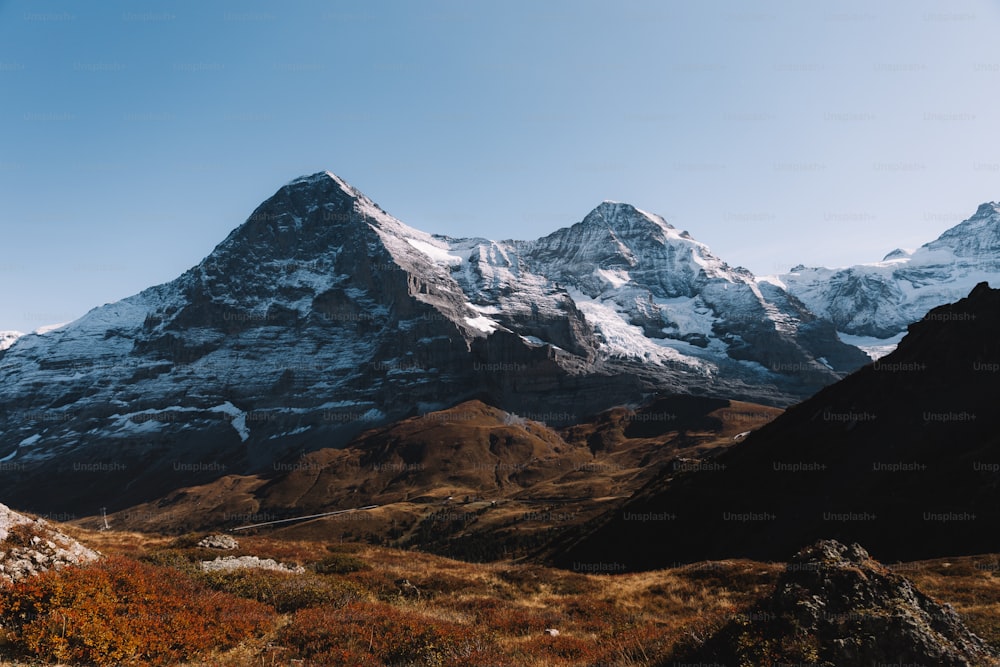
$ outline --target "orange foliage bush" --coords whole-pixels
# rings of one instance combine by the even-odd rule
[[[6,542],[10,545],[14,546],[29,547],[33,545],[33,540],[38,539],[47,539],[48,537],[44,531],[32,524],[18,524],[9,528]]]
[[[557,624],[558,616],[555,612],[545,612],[541,610],[516,606],[508,601],[485,597],[477,597],[455,602],[450,607],[472,617],[477,625],[507,636],[524,636],[541,632],[546,628]]]
[[[203,650],[229,647],[247,637],[270,628],[274,619],[274,611],[263,605],[202,587],[173,569],[158,567],[121,557],[110,557],[89,565],[47,572],[12,585],[0,586],[0,615],[14,649],[46,660],[101,665],[135,664],[168,665],[190,658]]]
[[[631,625],[634,620],[634,613],[628,611],[613,602],[596,598],[583,596],[570,596],[562,599],[561,604],[566,622],[581,632],[617,631],[617,629]]]
[[[534,638],[524,646],[532,656],[544,657],[549,664],[560,665],[601,664],[601,651],[596,641],[565,635],[553,636],[555,637],[543,636]]]
[[[334,552],[320,561],[312,565],[311,569],[320,574],[347,574],[355,572],[364,571],[372,569],[370,565],[361,559],[351,554],[339,552]]]
[[[326,577],[309,573],[302,574],[258,569],[239,569],[232,571],[221,571],[201,573],[195,577],[212,588],[245,598],[269,604],[279,612],[292,612],[306,607],[321,605],[338,607],[363,599],[367,595],[352,582],[333,577]]]
[[[485,629],[444,621],[378,602],[350,604],[338,610],[321,607],[310,608],[295,613],[291,624],[282,629],[278,642],[293,649],[310,664],[352,667],[387,664],[416,664],[443,667],[471,667],[482,666],[499,667],[509,663],[495,646],[496,640]]]

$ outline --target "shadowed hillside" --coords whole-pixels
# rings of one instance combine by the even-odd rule
[[[618,506],[661,470],[684,466],[734,444],[743,433],[759,427],[780,414],[778,409],[740,402],[668,395],[639,408],[617,408],[570,427],[557,429],[475,401],[363,433],[343,449],[322,449],[275,462],[269,473],[255,476],[228,475],[210,484],[184,487],[155,501],[109,515],[113,527],[177,533],[193,530],[228,528],[363,507],[373,508],[304,522],[281,523],[261,528],[290,536],[368,541],[425,548],[457,557],[486,560],[513,554],[526,555],[545,550],[558,536]],[[97,527],[101,519],[93,518],[83,523]]]
[[[619,511],[568,550],[558,561],[569,568],[576,562],[617,562],[628,568],[653,568],[676,562],[729,557],[776,559],[822,537],[862,543],[880,560],[900,560],[997,551],[1000,539],[993,528],[1000,523],[1000,422],[996,408],[1000,398],[1000,292],[981,283],[965,300],[935,309],[912,327],[895,352],[786,411],[782,416],[712,460],[680,470],[665,470]]]

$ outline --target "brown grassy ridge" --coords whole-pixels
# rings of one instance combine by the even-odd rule
[[[920,590],[937,599],[951,604],[971,630],[991,644],[996,649],[1000,649],[1000,554],[979,556],[939,559],[899,564],[889,568],[911,580]]]
[[[266,533],[289,541],[364,542],[405,549],[416,548],[469,561],[489,561],[499,558],[540,557],[595,519],[616,507],[672,461],[709,456],[733,445],[739,433],[758,428],[780,414],[782,410],[737,401],[667,397],[638,408],[615,408],[559,430],[475,401],[366,432],[344,450],[319,449],[292,461],[275,461],[272,470],[256,475],[228,475],[210,483],[178,489],[165,497],[108,515],[113,531],[97,539],[114,541],[123,531],[136,530],[151,535],[181,535],[191,531],[217,531],[257,522],[374,505],[375,509],[265,528]],[[107,548],[132,550],[134,556],[151,547],[141,539]],[[95,530],[104,520],[95,515],[74,521],[74,525]]]
[[[584,522],[620,503],[676,458],[704,456],[733,445],[736,434],[758,428],[782,413],[779,409],[733,401],[669,397],[640,408],[616,408],[561,430],[511,414],[477,401],[467,401],[453,407],[365,432],[343,449],[318,449],[293,460],[274,461],[271,468],[251,475],[227,475],[212,482],[178,489],[166,496],[110,514],[112,527],[175,535],[194,530],[218,530],[267,520],[373,505],[380,505],[380,511],[367,513],[356,522],[315,522],[296,531],[313,539],[338,537],[344,532],[381,538],[388,546],[410,547],[411,540],[445,542],[455,537],[481,536],[516,527],[520,533],[545,532],[550,525],[516,519],[527,512],[542,512],[537,499],[553,499],[569,519],[556,527],[562,529]],[[461,511],[475,511],[475,520],[455,533],[427,535],[414,528],[451,497],[457,502],[479,499]],[[91,529],[100,525],[101,517],[88,517],[76,522]]]
[[[183,663],[189,667],[253,665],[355,665],[418,664],[547,667],[656,667],[668,661],[676,644],[702,638],[771,591],[783,565],[740,560],[701,563],[650,572],[603,575],[557,570],[527,563],[468,563],[420,552],[355,544],[340,544],[257,535],[241,537],[239,552],[314,568],[321,562],[346,563],[336,574],[276,575],[249,581],[219,578],[212,584],[243,597],[255,597],[276,610],[267,631],[248,635],[230,649],[203,652]],[[953,605],[972,630],[1000,648],[1000,557],[985,556],[889,565],[933,597]],[[204,576],[197,574],[189,561],[219,555],[193,546],[195,537],[171,538],[110,531],[95,533],[77,528],[70,531],[90,546],[111,555],[173,565],[170,576],[204,584]],[[8,647],[0,647],[0,666],[36,664],[23,657],[15,663]],[[543,634],[546,627],[560,630],[557,638]],[[322,596],[311,596],[317,586]]]

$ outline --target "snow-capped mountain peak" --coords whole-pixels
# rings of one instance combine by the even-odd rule
[[[327,181],[331,181],[341,190],[346,194],[352,197],[368,199],[365,195],[351,185],[346,181],[333,172],[328,170],[308,175],[301,176],[288,182],[285,187],[294,187],[299,185],[314,186],[321,184]]]
[[[896,260],[906,259],[912,256],[915,251],[912,249],[896,248],[885,255],[881,261],[886,262]],[[799,265],[800,270],[806,267]]]
[[[638,208],[630,204],[609,200],[605,200],[588,214],[582,221],[582,225],[609,229],[613,234],[636,238],[646,237],[665,241],[689,241],[702,250],[702,254],[710,255],[707,246],[694,240],[688,232],[678,230],[661,216]]]
[[[679,231],[660,216],[647,212],[625,203],[605,201],[587,214],[581,222],[529,243],[528,253],[536,261],[542,263],[561,280],[569,280],[583,273],[595,277],[592,282],[581,286],[584,292],[593,295],[601,291],[605,281],[616,287],[631,279],[649,287],[660,297],[667,298],[692,295],[697,289],[697,283],[709,279],[720,278],[734,282],[745,282],[753,277],[746,271],[732,268],[711,253],[706,245],[695,240],[688,233]],[[628,279],[622,271],[630,273]]]
[[[958,257],[979,261],[990,261],[994,264],[1000,263],[1000,204],[992,201],[980,205],[973,216],[945,232],[937,239],[921,247],[930,250],[949,250]]]
[[[633,232],[637,229],[647,231],[657,229],[665,234],[675,229],[660,216],[643,211],[630,204],[609,200],[604,200],[583,219],[583,224],[605,226],[609,229],[616,232]]]
[[[0,331],[0,350],[4,350],[8,348],[18,339],[24,335],[23,333],[16,331]]]
[[[1000,203],[988,202],[980,205],[971,217],[944,232],[936,239],[912,251],[897,249],[887,254],[881,261],[837,269],[797,267],[779,277],[790,292],[807,305],[810,310],[833,323],[845,339],[856,343],[863,338],[865,345],[891,348],[911,323],[918,321],[932,308],[961,299],[979,282],[1000,282]]]

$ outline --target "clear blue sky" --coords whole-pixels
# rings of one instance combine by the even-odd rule
[[[980,202],[1000,199],[1000,49],[1000,4],[995,0],[903,0],[830,2],[717,0],[434,2],[401,1],[265,2],[0,2],[0,329],[23,330],[72,319],[92,308],[173,278],[198,261],[282,184],[300,175],[326,169],[336,172],[406,223],[439,234],[531,239],[579,220],[603,199],[626,201],[660,214],[708,245],[724,260],[764,275],[799,264],[836,266],[876,260],[896,246],[915,247],[969,216]]]

